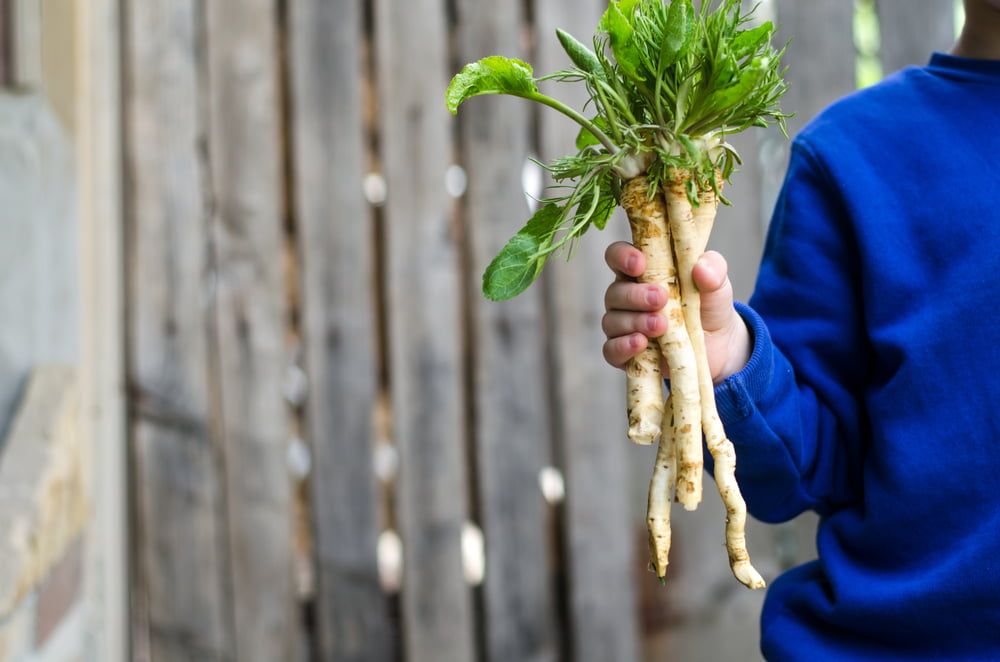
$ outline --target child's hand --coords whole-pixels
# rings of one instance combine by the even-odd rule
[[[666,332],[667,320],[660,312],[666,303],[666,292],[661,286],[639,284],[634,280],[645,271],[644,255],[630,243],[616,242],[606,250],[606,261],[617,276],[605,293],[606,312],[602,321],[602,328],[608,339],[603,348],[604,358],[614,367],[622,368],[628,360],[645,349],[649,338],[655,338]],[[733,307],[733,289],[727,275],[727,262],[718,252],[708,251],[700,258],[693,273],[695,283],[701,293],[701,310],[710,370],[714,381],[718,383],[742,369],[749,359],[751,348],[750,336],[745,324]]]

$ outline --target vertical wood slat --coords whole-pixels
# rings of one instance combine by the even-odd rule
[[[89,483],[96,507],[88,546],[84,600],[90,605],[85,626],[92,636],[81,657],[109,662],[126,662],[128,655],[128,574],[124,569],[129,567],[128,485],[125,380],[126,343],[123,280],[128,277],[124,265],[122,189],[122,25],[121,3],[116,0],[98,0],[78,5],[75,25],[79,39],[79,99],[77,143],[80,157],[79,181],[82,299],[80,386],[81,433],[84,445],[92,454]],[[0,61],[0,86],[5,81]],[[0,0],[0,12],[5,11],[5,1]],[[0,24],[0,42],[5,28]]]
[[[627,453],[630,449],[626,434],[624,377],[603,361],[601,322],[604,290],[612,278],[602,258],[611,233],[601,236],[587,236],[578,246],[571,262],[556,259],[549,264],[554,343],[558,417],[567,487],[566,528],[571,646],[567,658],[582,662],[638,659],[639,651],[636,613],[637,602],[633,582],[634,551],[627,483]],[[599,0],[556,0],[536,3],[537,70],[548,73],[571,65],[555,36],[555,28],[562,28],[585,40],[593,31],[606,4]],[[546,160],[571,152],[578,127],[562,115],[543,109],[540,115],[541,152]],[[550,86],[564,102],[581,109],[586,96],[580,86]],[[623,228],[620,214],[611,222]]]
[[[440,0],[376,1],[378,81],[382,154],[388,192],[385,214],[388,319],[393,417],[401,459],[397,500],[402,531],[404,571],[402,599],[406,651],[408,662],[462,662],[474,658],[472,600],[462,574],[461,531],[467,515],[465,467],[465,426],[463,406],[457,245],[452,219],[453,205],[445,193],[444,176],[451,157],[450,119],[442,99],[447,80],[445,3]]]
[[[292,82],[295,197],[303,287],[302,314],[305,348],[305,366],[310,382],[307,422],[314,458],[312,501],[318,576],[317,613],[318,648],[321,660],[382,662],[393,658],[396,635],[388,620],[387,601],[380,588],[376,558],[377,511],[372,459],[372,421],[377,375],[374,334],[374,255],[369,213],[362,195],[363,135],[360,56],[361,8],[360,0],[298,0],[289,5]]]
[[[281,125],[277,4],[271,0],[214,0],[204,3],[206,13],[210,184],[212,188],[212,228],[215,256],[215,336],[213,349],[217,354],[228,513],[232,603],[237,660],[295,660],[298,652],[298,613],[293,582],[292,487],[285,460],[290,423],[280,388],[290,360],[285,345],[286,289],[282,267],[284,254]]]
[[[951,2],[944,0],[877,0],[881,37],[880,55],[884,74],[888,75],[906,66],[913,65],[921,66],[927,63],[932,51],[946,51],[954,41],[954,8]]]
[[[781,30],[775,39],[782,40],[792,39],[784,60],[789,68],[787,76],[789,87],[782,108],[796,114],[789,122],[789,132],[793,137],[814,116],[833,101],[855,90],[855,72],[853,34],[854,3],[841,0],[816,0],[806,3],[789,0],[776,0],[778,24]]]
[[[12,69],[12,82],[19,87],[36,88],[43,83],[42,66],[42,0],[8,0],[12,15],[13,30],[9,33],[11,37]]]
[[[208,339],[210,307],[205,303],[206,244],[208,232],[199,145],[203,129],[198,111],[199,89],[197,50],[199,18],[195,1],[145,0],[128,3],[125,48],[127,146],[126,155],[129,255],[129,302],[128,313],[133,489],[137,492],[134,546],[133,645],[136,659],[173,660],[224,660],[232,658],[226,574],[224,501],[212,433],[212,401],[208,381]]]
[[[465,222],[471,252],[470,295],[474,325],[472,350],[475,356],[475,407],[480,514],[486,540],[485,608],[486,651],[489,660],[556,660],[554,580],[550,577],[546,530],[548,523],[547,507],[539,488],[539,471],[550,462],[550,424],[546,402],[545,348],[540,289],[537,285],[513,300],[499,303],[483,300],[478,279],[490,261],[530,213],[521,192],[520,174],[528,154],[530,109],[524,100],[493,98],[469,101],[460,114],[463,162],[467,165],[469,177]],[[496,2],[486,5],[476,0],[461,0],[459,7],[459,61],[463,63],[496,53],[522,58],[522,4],[517,2]]]

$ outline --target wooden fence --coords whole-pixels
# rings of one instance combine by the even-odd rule
[[[479,273],[527,212],[520,176],[530,154],[551,159],[570,148],[575,130],[563,118],[511,100],[472,101],[457,121],[445,112],[442,90],[460,64],[494,52],[524,57],[544,73],[568,64],[553,35],[555,27],[590,35],[604,0],[123,0],[126,289],[132,509],[132,650],[136,660],[405,660],[415,662],[684,659],[747,660],[756,655],[756,619],[762,596],[742,591],[729,576],[722,540],[723,508],[710,498],[697,515],[678,518],[670,584],[662,590],[645,570],[643,497],[652,456],[624,440],[623,379],[600,359],[604,245],[624,235],[624,222],[582,243],[574,262],[556,264],[531,291],[511,303],[487,303],[478,294]],[[788,55],[794,130],[831,100],[855,89],[854,4],[845,0],[773,0],[763,5],[794,39]],[[788,144],[778,135],[763,133],[739,138],[746,163],[719,224],[715,246],[728,256],[739,296],[748,295]],[[947,48],[953,29],[951,0],[879,1],[885,71],[925,60],[930,48]],[[812,554],[812,521],[778,528],[752,522],[750,550],[768,578]],[[486,542],[483,583],[468,565],[475,560],[476,526]],[[402,540],[402,584],[394,586],[393,540]]]

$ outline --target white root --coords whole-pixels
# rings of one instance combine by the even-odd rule
[[[668,271],[668,304],[665,310],[668,320],[668,331],[663,338],[666,345],[663,350],[668,359],[673,404],[675,439],[678,462],[676,497],[686,510],[695,510],[702,497],[702,476],[703,470],[701,394],[699,384],[697,359],[686,322],[686,293],[682,293],[683,270],[671,260]],[[675,244],[671,238],[672,227],[677,224],[693,225],[691,205],[686,196],[684,179],[675,172],[665,191],[667,214],[670,220],[667,236],[671,247]]]
[[[642,353],[630,360],[625,366],[626,378],[628,429],[627,433],[630,440],[640,445],[649,445],[661,437],[662,421],[664,413],[663,394],[663,381],[660,367],[661,353],[656,343],[651,341],[649,345]]]
[[[661,191],[650,191],[648,181],[643,175],[627,181],[621,196],[622,205],[628,212],[634,243],[646,256],[646,267],[642,281],[659,284],[667,290],[668,300],[663,312],[667,319],[667,332],[656,339],[669,367],[673,418],[672,430],[678,458],[677,500],[688,510],[694,510],[701,498],[701,481],[702,463],[699,395],[696,363],[681,310],[681,294],[671,248],[666,209]]]
[[[628,424],[628,436],[635,444],[648,445],[660,438],[664,413],[663,384],[661,369],[661,352],[658,343],[651,341],[646,349],[627,363],[625,368]],[[625,191],[642,189],[642,196],[623,194],[621,203],[630,221],[633,244],[644,253],[648,265],[662,249],[659,242],[651,241],[651,235],[647,228],[649,221],[646,215],[646,202],[645,191],[648,184],[642,175],[627,181]],[[638,280],[644,283],[655,283],[656,273],[648,268]]]
[[[692,511],[701,499],[703,462],[701,431],[715,462],[715,480],[727,511],[726,542],[731,569],[738,580],[751,588],[764,588],[765,582],[751,564],[745,540],[746,507],[735,479],[735,450],[726,436],[716,408],[700,315],[700,296],[693,284],[692,270],[696,261],[705,250],[714,220],[718,200],[710,189],[701,193],[699,206],[692,209],[685,190],[687,183],[683,173],[673,173],[669,185],[649,196],[648,182],[643,175],[627,181],[622,194],[622,205],[628,214],[635,244],[646,256],[647,267],[641,282],[661,284],[668,292],[668,302],[663,312],[668,317],[668,331],[627,366],[629,437],[640,444],[660,438],[647,501],[647,522],[651,563],[661,582],[665,575],[671,543],[671,502],[674,498]],[[661,354],[670,368],[671,393],[664,406],[662,399]]]
[[[668,429],[668,433],[661,437],[657,452],[647,498],[647,514],[648,544],[652,567],[661,582],[665,576],[671,544],[671,507],[676,477],[676,457],[673,436]],[[669,412],[672,406],[669,396],[663,408]]]
[[[709,189],[701,192],[698,205],[690,216],[679,215],[670,217],[673,241],[681,277],[680,281],[684,303],[685,319],[698,364],[702,424],[707,446],[714,460],[714,478],[727,511],[726,528],[726,544],[731,569],[737,580],[752,589],[763,588],[766,583],[751,564],[745,538],[746,506],[735,478],[735,449],[727,437],[717,410],[701,319],[701,305],[700,294],[695,287],[692,274],[695,264],[706,248],[716,214],[718,200],[713,190]]]

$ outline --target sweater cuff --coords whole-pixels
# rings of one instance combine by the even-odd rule
[[[715,388],[715,395],[718,412],[724,424],[736,423],[750,416],[756,407],[762,400],[771,382],[774,367],[772,342],[766,325],[761,317],[749,306],[736,301],[735,308],[747,325],[753,345],[752,352],[747,365]]]

